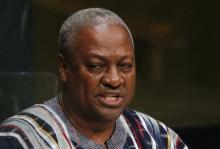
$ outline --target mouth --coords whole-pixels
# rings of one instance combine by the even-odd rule
[[[123,97],[118,95],[98,95],[98,101],[103,105],[107,107],[114,108],[118,107],[122,104],[123,100]]]

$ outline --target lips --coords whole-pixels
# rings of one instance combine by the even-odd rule
[[[109,102],[116,102],[118,99],[118,97],[110,96],[106,97],[105,96],[105,100],[107,100]]]
[[[119,107],[122,103],[124,98],[123,97],[123,96],[116,94],[101,94],[103,95],[98,95],[97,97],[99,102],[103,105],[107,107],[114,108]]]

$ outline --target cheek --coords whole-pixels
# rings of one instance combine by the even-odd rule
[[[136,77],[136,73],[134,72],[132,72],[128,74],[127,74],[126,78],[127,76],[127,82],[128,80],[129,84],[135,84]]]
[[[84,74],[82,81],[85,89],[85,95],[89,95],[94,94],[99,87],[99,84],[101,76],[92,74]]]
[[[127,87],[129,91],[130,94],[133,94],[135,89],[136,81],[136,77],[135,73],[131,73],[133,74],[127,76],[126,81]]]

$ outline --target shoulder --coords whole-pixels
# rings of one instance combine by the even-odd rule
[[[3,149],[8,149],[8,148],[12,149],[29,148],[33,148],[33,147],[30,143],[28,138],[24,131],[19,127],[20,126],[15,124],[17,123],[10,121],[12,122],[7,122],[6,120],[0,127],[0,148]]]
[[[163,123],[146,114],[131,109],[127,109],[123,112],[122,116],[125,121],[128,125],[129,127],[132,131],[131,132],[136,135],[137,134],[141,134],[139,135],[140,139],[142,136],[142,140],[146,140],[148,138],[151,142],[151,144],[153,139],[155,142],[160,148],[166,146],[173,146],[174,148],[175,149],[187,148],[183,142],[177,134],[170,128]]]
[[[65,124],[60,117],[56,111],[50,107],[44,104],[37,104],[11,117],[3,122],[0,127],[0,134],[4,135],[4,138],[10,138],[12,133],[14,138],[14,136],[16,136],[16,140],[21,144],[22,144],[23,148],[36,148],[58,148],[61,146],[65,148],[72,148],[72,144],[69,135],[69,133]]]
[[[32,144],[30,142],[28,135],[31,134],[31,130],[32,126],[31,123],[34,123],[34,119],[32,115],[29,113],[23,111],[17,114],[16,114],[2,122],[0,126],[0,148],[6,149],[7,148],[33,148]],[[31,110],[33,108],[31,107],[29,108],[25,109],[27,110]],[[36,116],[35,117],[36,119]]]
[[[22,140],[21,136],[14,132],[0,132],[0,148],[3,149],[20,149],[27,148],[26,145],[25,143],[24,145],[23,138]]]
[[[3,148],[19,148],[18,145],[22,148],[33,148],[33,146],[37,147],[40,143],[42,147],[42,144],[40,140],[44,140],[41,138],[45,138],[45,135],[47,135],[53,132],[53,127],[48,124],[47,119],[49,120],[48,114],[49,115],[48,109],[45,105],[41,104],[38,104],[28,108],[21,112],[14,115],[3,122],[0,126],[0,147]],[[51,140],[56,140],[56,136],[52,135],[51,136]]]

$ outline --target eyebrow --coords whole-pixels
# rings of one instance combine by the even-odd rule
[[[105,57],[105,56],[102,55],[98,53],[90,53],[89,52],[88,57],[93,57],[103,60],[107,59]],[[121,59],[124,60],[122,59],[131,58],[133,61],[135,58],[134,54],[133,56],[126,54],[128,55],[123,55]]]

